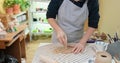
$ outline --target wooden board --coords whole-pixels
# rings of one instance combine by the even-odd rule
[[[20,32],[24,30],[27,26],[27,22],[26,22],[21,25],[17,27],[17,31],[16,32],[8,33],[7,34],[5,38],[4,39],[0,39],[0,42],[3,41],[11,42],[17,35],[19,35]]]

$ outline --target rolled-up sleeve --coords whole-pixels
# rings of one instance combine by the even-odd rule
[[[88,21],[89,19],[88,23],[88,26],[94,28],[98,28],[99,18],[100,18],[99,11],[99,4],[98,0],[88,0],[88,4],[89,14]]]
[[[46,16],[47,20],[49,18],[54,18],[55,20],[57,13],[58,15],[58,10],[60,6],[60,0],[51,0],[48,6]]]

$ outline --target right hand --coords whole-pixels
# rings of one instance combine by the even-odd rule
[[[61,30],[60,29],[57,33],[57,38],[61,44],[65,46],[66,48],[67,44],[67,37],[65,33]]]

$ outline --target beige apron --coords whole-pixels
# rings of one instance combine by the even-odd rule
[[[85,20],[88,18],[88,13],[87,0],[86,1],[83,6],[82,8],[81,6],[81,8],[76,5],[69,0],[63,0],[63,2],[60,7],[58,13],[57,20],[56,20],[58,25],[61,27],[66,34],[67,35],[67,39],[69,43],[74,42],[78,42],[83,35],[84,29],[83,31],[84,25]],[[56,36],[56,32],[54,30],[52,37],[52,42],[54,43],[59,42]]]

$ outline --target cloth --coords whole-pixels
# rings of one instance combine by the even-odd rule
[[[83,29],[84,23],[88,16],[89,12],[88,13],[87,1],[85,2],[82,8],[79,7],[74,4],[69,0],[64,0],[60,8],[59,9],[57,19],[57,24],[60,26],[67,36],[68,43],[74,42],[78,42],[79,39],[80,41],[80,39],[83,35]],[[56,34],[54,31],[52,37],[52,42],[58,42],[58,40],[56,36]]]
[[[87,7],[88,5],[89,15],[88,17],[89,21],[88,20],[89,24],[88,22],[89,27],[97,28],[98,27],[99,17],[100,19],[99,12],[99,5],[98,0],[88,0]],[[56,18],[56,17],[58,13],[58,11],[60,7],[64,0],[51,0],[50,5],[49,3],[48,10],[46,16],[48,18]],[[75,2],[74,0],[70,0],[72,3],[80,7],[81,8],[82,8],[84,3],[85,3],[86,0],[80,0],[80,2]]]
[[[90,59],[90,60],[95,56],[91,55],[94,54],[95,51],[93,51],[97,49],[98,52],[100,50],[101,52],[101,48],[105,47],[102,45],[97,44],[97,45],[94,43],[88,43],[87,47],[89,48],[86,48],[86,49],[83,53],[82,55],[81,53],[76,55],[72,53],[68,54],[53,54],[54,49],[57,49],[55,48],[63,45],[59,44],[61,45],[50,43],[46,43],[42,42],[41,44],[40,42],[40,45],[37,49],[33,58],[32,63],[45,63],[43,62],[42,61],[40,57],[42,54],[42,56],[46,56],[51,59],[54,60],[55,59],[57,59],[55,60],[60,59],[58,60],[63,62],[57,62],[60,63],[89,63],[88,60]],[[79,60],[77,59],[81,59],[81,60]],[[85,60],[82,60],[83,59],[85,59]],[[51,58],[55,58],[53,59]],[[86,59],[88,59],[87,61]],[[75,62],[74,61],[75,59]],[[80,62],[81,61],[83,62]]]

